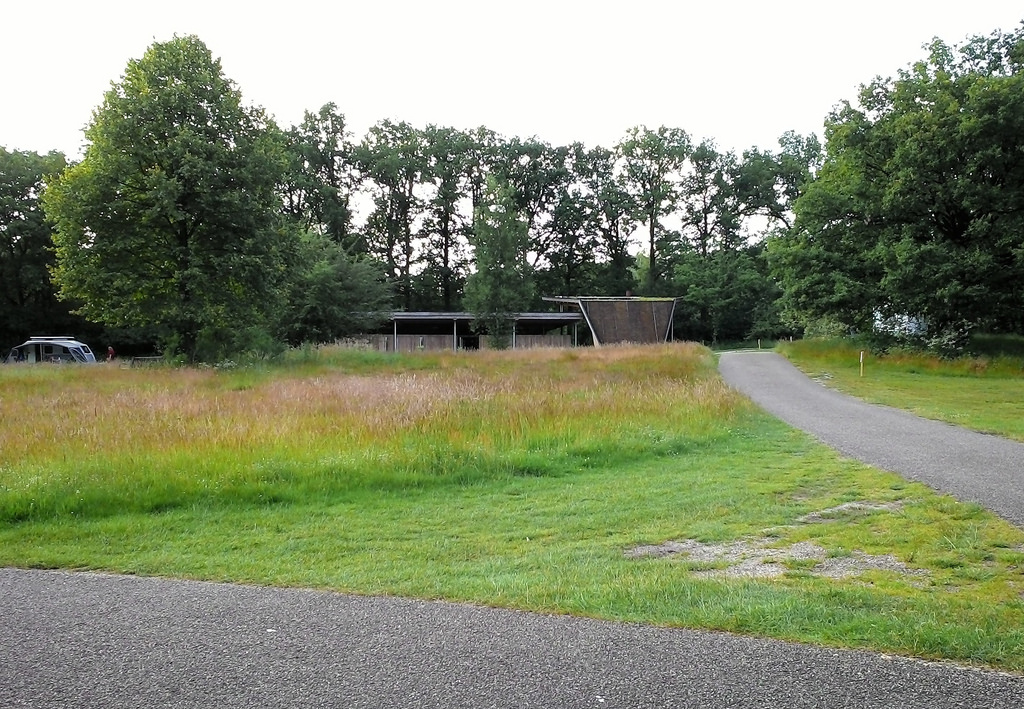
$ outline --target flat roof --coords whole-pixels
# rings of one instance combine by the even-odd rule
[[[551,296],[542,298],[544,301],[562,303],[577,304],[582,301],[624,302],[666,302],[678,300],[678,297],[656,297],[634,296]]]
[[[395,311],[391,313],[391,320],[398,321],[471,321],[478,319],[473,313],[465,312],[430,312]],[[584,318],[581,313],[571,312],[542,312],[540,313],[518,313],[513,315],[513,319],[520,321],[547,322],[567,322],[580,321]]]

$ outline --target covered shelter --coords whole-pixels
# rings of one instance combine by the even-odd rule
[[[673,320],[677,297],[644,297],[556,296],[544,297],[546,301],[578,309],[591,331],[595,346],[622,343],[665,343],[673,337]]]
[[[376,350],[401,352],[488,349],[488,336],[474,331],[471,325],[475,318],[474,314],[467,312],[415,312],[397,311],[390,314],[390,333],[373,336],[372,344]],[[578,344],[578,324],[583,321],[583,314],[576,312],[543,312],[539,313],[519,313],[513,316],[512,348],[525,349],[539,347],[571,347]]]

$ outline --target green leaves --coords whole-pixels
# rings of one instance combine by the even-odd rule
[[[653,293],[664,272],[659,256],[665,247],[666,232],[662,225],[662,218],[673,212],[678,199],[680,174],[691,149],[691,141],[685,130],[663,127],[653,130],[643,126],[631,129],[616,148],[622,160],[622,179],[634,201],[636,220],[646,223],[648,232],[648,263],[646,289]]]
[[[476,226],[471,243],[475,251],[476,269],[467,279],[465,298],[466,305],[476,318],[476,326],[489,334],[495,347],[500,348],[507,347],[512,333],[514,315],[527,309],[533,296],[533,284],[525,253],[529,245],[527,223],[519,216],[514,189],[489,176],[481,205],[476,210]]]
[[[366,258],[358,259],[351,256],[328,236],[307,232],[299,240],[293,272],[287,280],[290,286],[289,305],[282,319],[282,329],[285,339],[292,345],[333,342],[343,337],[371,331],[387,320],[385,313],[391,309],[391,291],[383,281],[380,265]]]
[[[48,217],[55,223],[57,263],[54,273],[62,297],[81,300],[81,314],[111,325],[161,326],[166,343],[176,342],[186,356],[194,358],[200,331],[261,324],[281,304],[278,286],[280,251],[290,249],[279,224],[279,203],[276,191],[286,165],[282,135],[260,110],[243,106],[240,93],[222,73],[220,63],[197,37],[187,36],[152,45],[141,59],[130,61],[123,78],[108,91],[85,134],[89,141],[83,162],[65,171],[47,192],[44,202]]]
[[[40,203],[40,196],[50,176],[63,170],[66,164],[64,155],[54,152],[44,155],[0,148],[0,340],[19,341],[30,335],[69,327],[72,321],[67,306],[57,302],[50,284],[49,270],[53,264],[51,228],[46,222]]]
[[[1021,329],[1022,321],[1024,265],[1024,149],[1019,138],[1024,132],[1024,73],[1018,60],[1024,46],[1024,29],[1012,34],[977,37],[956,48],[937,40],[931,45],[928,58],[898,73],[897,79],[877,80],[861,89],[858,108],[847,103],[831,115],[826,132],[828,157],[816,181],[796,203],[796,228],[772,246],[777,274],[784,281],[789,302],[808,317],[832,317],[854,327],[871,329],[869,313],[914,317],[926,323],[933,336],[966,322],[992,331]],[[857,291],[861,304],[854,307],[844,293]],[[802,244],[812,246],[816,255],[797,253]],[[812,281],[832,285],[813,290]]]

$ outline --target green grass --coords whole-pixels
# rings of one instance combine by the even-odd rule
[[[5,458],[0,473],[0,563],[25,567],[82,569],[431,598],[673,626],[716,629],[847,647],[862,647],[1024,671],[1024,533],[980,509],[841,457],[757,411],[721,384],[707,349],[678,347],[396,358],[326,352],[278,367],[220,372],[38,368],[0,371],[0,403],[25,411],[65,404],[84,407],[85,419],[37,437],[23,428],[0,433]],[[894,555],[921,575],[874,571],[844,580],[819,577],[807,563],[791,563],[785,575],[768,579],[705,578],[698,571],[725,566],[667,558],[627,558],[624,552],[639,545],[686,539],[723,542],[767,537],[777,547],[811,540],[838,558],[858,553]],[[852,501],[899,504],[890,510],[864,510],[808,524],[799,518]]]
[[[924,353],[896,351],[880,356],[865,349],[863,377],[860,372],[860,347],[849,341],[823,340],[805,340],[779,344],[778,349],[805,373],[821,379],[830,386],[870,402],[906,409],[920,416],[1024,441],[1024,359],[1015,356],[991,355],[972,356],[948,361]]]

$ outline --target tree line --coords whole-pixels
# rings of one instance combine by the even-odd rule
[[[328,341],[375,326],[375,314],[388,310],[470,310],[493,330],[500,330],[503,314],[539,308],[543,295],[678,295],[676,336],[707,341],[737,340],[817,329],[875,331],[880,322],[914,323],[914,332],[945,343],[975,328],[1021,332],[1021,122],[1024,118],[1021,70],[1024,42],[1019,32],[972,39],[960,48],[935,41],[926,61],[863,87],[857,103],[844,102],[827,118],[824,148],[815,137],[785,133],[774,150],[749,149],[738,155],[676,128],[635,126],[612,148],[504,137],[483,127],[469,130],[382,120],[356,141],[334,103],[306,113],[301,124],[283,130],[258,107],[248,106],[202,41],[191,35],[152,45],[107,92],[86,132],[83,160],[67,166],[63,155],[0,151],[4,195],[0,213],[4,310],[0,338],[94,323],[109,340],[150,342],[191,359],[215,359],[239,350]]]

